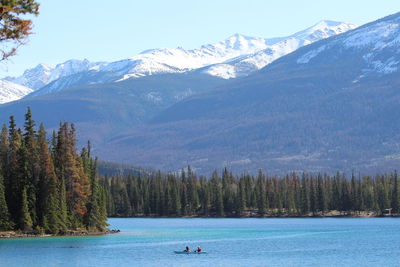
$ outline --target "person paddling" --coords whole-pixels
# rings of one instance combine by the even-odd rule
[[[186,245],[185,252],[190,252],[190,248],[187,246]]]
[[[198,249],[194,252],[201,253],[202,249],[199,247],[196,248]]]

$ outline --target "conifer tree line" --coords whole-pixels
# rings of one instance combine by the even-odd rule
[[[91,231],[105,231],[107,224],[107,213],[104,189],[98,183],[99,179],[96,169],[97,159],[91,158],[90,143],[78,154],[76,148],[76,132],[73,124],[61,123],[58,132],[53,132],[50,143],[47,139],[47,133],[42,123],[37,130],[30,108],[25,115],[25,121],[23,129],[17,128],[13,115],[10,118],[9,126],[3,125],[0,136],[0,230],[10,230],[33,231],[41,233],[58,234],[66,233],[71,230],[84,229]]]
[[[399,215],[399,189],[397,172],[382,175],[358,177],[354,175],[347,177],[340,173],[333,175],[290,174],[283,177],[267,176],[260,170],[257,176],[247,175],[235,176],[225,168],[220,176],[216,171],[208,178],[196,175],[189,168],[179,174],[163,174],[159,172],[148,175],[134,175],[118,176],[101,178],[100,182],[103,186],[106,193],[108,214],[112,217],[159,216],[173,217],[190,216],[238,217],[243,216],[322,216],[329,214],[342,215],[356,215],[362,212],[368,212],[372,215],[379,216],[391,209],[392,214]]]

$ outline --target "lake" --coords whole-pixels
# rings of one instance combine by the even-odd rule
[[[394,218],[321,218],[249,219],[169,219],[115,218],[109,219],[110,229],[120,229],[121,233],[104,236],[82,237],[67,237],[4,239],[0,240],[0,266],[164,266],[206,266],[210,267],[223,266],[400,266],[400,219]],[[195,248],[200,245],[207,254],[195,255],[176,255],[173,250],[183,250],[186,245]]]

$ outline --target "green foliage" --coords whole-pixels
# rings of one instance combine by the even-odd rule
[[[107,226],[106,193],[102,186],[98,184],[97,161],[90,158],[90,146],[79,155],[76,151],[75,128],[65,123],[61,124],[58,133],[53,135],[51,146],[47,141],[47,136],[44,126],[40,124],[39,131],[36,130],[30,109],[26,113],[24,131],[17,129],[13,116],[10,120],[10,128],[4,127],[0,135],[0,165],[6,166],[0,172],[0,229],[11,229],[15,226],[15,230],[44,232],[54,234],[64,233],[68,230],[79,228],[84,228],[95,231],[105,231]]]
[[[29,210],[28,204],[27,191],[25,187],[22,191],[21,203],[20,206],[19,225],[19,229],[23,230],[24,231],[28,231],[32,230],[33,223],[30,215]]]
[[[0,230],[9,230],[13,228],[13,223],[10,218],[10,216],[7,205],[5,197],[5,190],[3,181],[3,177],[1,173],[0,174]]]
[[[392,212],[394,213],[398,213],[399,211],[399,195],[398,191],[399,189],[397,172],[395,171],[393,175],[392,176],[392,189],[391,202]]]
[[[135,176],[130,174],[125,176],[101,177],[99,183],[104,191],[109,216],[122,217],[149,216],[166,216],[170,217],[185,216],[212,216],[216,217],[227,216],[233,217],[242,216],[323,216],[330,212],[337,215],[352,214],[356,215],[361,212],[376,212],[375,215],[385,214],[387,208],[392,208],[394,215],[399,213],[394,211],[399,200],[397,190],[398,190],[397,173],[381,175],[374,178],[368,176],[349,179],[339,173],[332,176],[319,174],[315,176],[304,173],[300,175],[293,173],[284,177],[268,177],[260,170],[257,176],[245,175],[235,177],[225,168],[220,177],[215,170],[209,179],[197,176],[189,168],[175,174],[164,174],[157,172]]]

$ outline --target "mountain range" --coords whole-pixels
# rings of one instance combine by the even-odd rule
[[[339,35],[311,44],[281,58],[255,73],[234,82],[178,102],[156,116],[141,129],[133,129],[112,140],[99,154],[115,152],[110,157],[123,161],[131,160],[139,164],[147,164],[166,169],[173,169],[189,164],[205,172],[226,166],[234,170],[256,172],[260,166],[274,173],[292,170],[319,172],[352,171],[373,172],[397,167],[399,163],[400,127],[399,105],[400,101],[399,87],[400,81],[399,69],[400,59],[400,14],[398,13]]]
[[[173,171],[190,164],[198,173],[206,173],[226,166],[237,172],[256,172],[259,167],[273,173],[304,170],[314,172],[357,171],[369,173],[394,168],[400,163],[400,117],[399,110],[400,12],[356,28],[347,24],[324,21],[290,38],[261,39],[235,35],[217,44],[225,46],[218,62],[214,61],[219,45],[212,45],[214,52],[206,61],[200,51],[212,50],[208,45],[197,50],[165,49],[146,51],[136,57],[114,63],[96,63],[88,70],[61,77],[48,83],[21,100],[0,105],[0,113],[6,116],[13,114],[21,121],[27,106],[31,107],[37,120],[42,121],[49,127],[56,127],[61,119],[76,122],[81,142],[92,140],[95,152],[102,159]],[[183,64],[178,58],[190,57],[190,63]],[[320,30],[335,26],[338,31]],[[301,41],[302,36],[309,36]]]
[[[180,48],[171,49],[167,48],[147,50],[131,58],[109,63],[103,62],[90,62],[86,60],[70,60],[52,67],[42,64],[27,70],[20,77],[5,77],[4,80],[31,88],[36,91],[29,96],[42,95],[62,90],[69,87],[110,82],[117,82],[132,78],[138,78],[146,76],[169,73],[181,73],[198,70],[208,75],[219,77],[226,79],[245,76],[265,66],[274,60],[303,46],[311,43],[346,31],[355,28],[354,24],[330,21],[322,21],[305,30],[286,37],[264,39],[236,34],[220,42],[213,44],[204,45],[197,49],[187,50]]]

